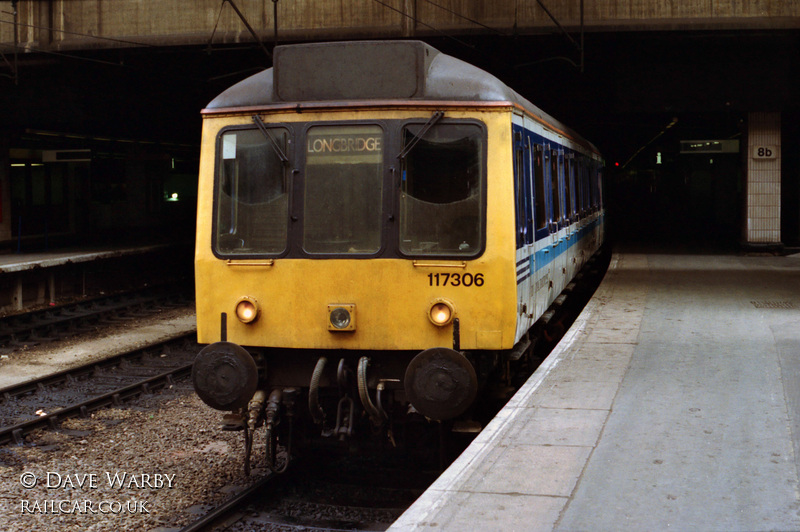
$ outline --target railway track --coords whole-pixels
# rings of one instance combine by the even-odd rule
[[[439,473],[425,471],[405,461],[394,463],[392,458],[385,456],[366,459],[353,456],[332,459],[329,454],[326,462],[321,461],[319,456],[292,467],[283,475],[267,474],[196,521],[183,528],[180,532],[193,532],[217,530],[276,531],[286,532],[314,530],[337,531],[385,531],[436,478]]]
[[[109,406],[119,405],[145,394],[170,386],[179,379],[190,376],[193,359],[200,348],[196,342],[196,333],[190,333],[172,339],[143,347],[77,368],[66,370],[31,381],[0,389],[0,445],[14,443],[21,445],[25,443],[25,436],[38,429],[58,430],[60,422],[72,417],[89,417],[93,411]]]
[[[180,291],[158,287],[112,295],[32,311],[21,314],[14,314],[0,317],[0,355],[7,354],[20,349],[67,338],[94,330],[96,327],[121,321],[150,316],[161,310],[188,304],[189,299]]]

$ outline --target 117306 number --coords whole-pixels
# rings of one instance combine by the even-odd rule
[[[457,273],[428,273],[429,282],[429,286],[459,286],[472,287],[470,286],[481,287],[484,285],[484,277],[482,273],[473,274],[469,273],[465,273],[461,274]]]

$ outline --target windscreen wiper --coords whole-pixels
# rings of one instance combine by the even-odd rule
[[[418,134],[415,134],[411,141],[403,149],[396,158],[401,159],[405,158],[408,154],[424,136],[430,128],[438,122],[444,115],[444,111],[436,111],[424,125]]]
[[[262,133],[270,142],[273,149],[278,157],[285,166],[289,163],[289,159],[277,142],[270,133],[262,119],[257,115],[253,115],[252,119]]]

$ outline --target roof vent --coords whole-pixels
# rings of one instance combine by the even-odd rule
[[[432,59],[439,51],[420,41],[362,41],[352,42],[317,43],[276,47],[274,53],[275,78],[273,98],[277,101],[307,101],[369,99],[400,99],[422,97],[425,90],[425,75]]]

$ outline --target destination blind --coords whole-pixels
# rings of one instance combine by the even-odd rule
[[[378,164],[382,163],[383,145],[383,133],[380,127],[369,125],[363,126],[325,126],[312,128],[308,133],[306,143],[307,164]]]

